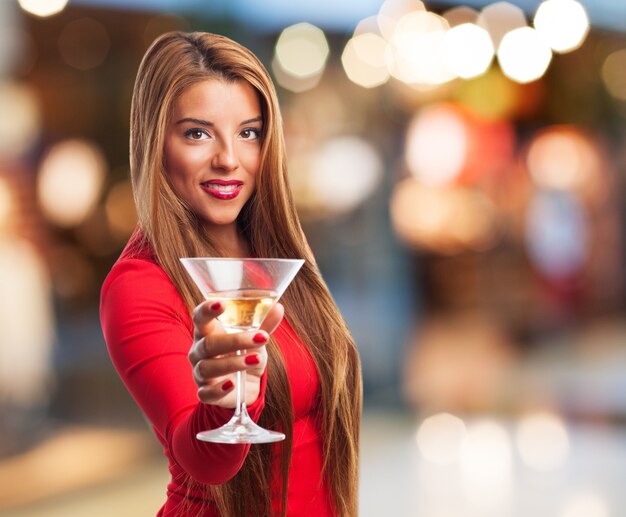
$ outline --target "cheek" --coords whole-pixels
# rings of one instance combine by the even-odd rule
[[[240,157],[241,162],[244,166],[247,172],[252,175],[256,175],[260,166],[260,151],[256,151],[252,152],[246,153]]]
[[[202,158],[197,151],[190,149],[181,149],[174,145],[164,147],[164,158],[166,170],[169,177],[173,184],[181,184],[188,180],[193,179],[195,173],[200,167],[202,162]]]

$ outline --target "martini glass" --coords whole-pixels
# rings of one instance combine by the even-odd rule
[[[293,279],[304,262],[299,259],[269,259],[265,258],[243,259],[203,257],[204,258],[180,258],[181,262],[199,289],[206,300],[220,301],[226,308],[218,318],[227,333],[232,333],[257,330],[267,315]],[[196,436],[199,440],[217,443],[267,443],[279,441],[286,437],[283,433],[267,430],[257,425],[250,417],[246,409],[245,398],[245,371],[237,371],[236,394],[236,408],[231,420],[219,428],[200,432]],[[237,351],[237,355],[241,355],[242,351]]]

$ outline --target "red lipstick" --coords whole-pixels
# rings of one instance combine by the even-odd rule
[[[218,179],[200,183],[203,190],[215,198],[222,200],[230,200],[235,198],[239,194],[243,187],[243,183],[241,181],[233,180],[216,180]]]

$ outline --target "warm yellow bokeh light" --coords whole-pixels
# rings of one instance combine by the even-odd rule
[[[527,83],[538,79],[543,76],[551,61],[552,55],[550,48],[536,30],[529,27],[525,27],[508,32],[501,41],[497,54],[499,63],[504,74],[511,79],[519,83]]]
[[[305,79],[319,74],[324,70],[329,53],[329,47],[323,31],[317,27],[307,23],[299,23],[283,30],[276,43],[275,54],[278,63],[286,73],[297,78]]]
[[[602,78],[606,88],[613,97],[620,100],[626,101],[626,49],[621,49],[610,54],[604,61],[601,72]]]
[[[382,34],[378,25],[378,16],[370,16],[359,21],[355,28],[353,33],[353,37],[361,35],[370,33],[375,34],[382,37]]]
[[[40,252],[28,240],[18,237],[4,239],[0,248],[0,282],[2,293],[0,300],[0,381],[0,399],[5,407],[24,408],[34,408],[46,403],[50,396],[50,388],[53,377],[53,345],[55,341],[55,317],[51,300],[49,272]],[[35,468],[43,468],[39,465]]]
[[[321,79],[321,74],[314,75],[310,77],[302,78],[296,77],[287,73],[282,67],[275,56],[271,64],[272,69],[277,84],[283,88],[292,92],[297,93],[305,92],[305,91],[310,90],[318,85]]]
[[[598,171],[600,158],[598,152],[588,139],[575,131],[556,128],[546,131],[536,136],[530,145],[527,157],[527,166],[530,174],[536,184],[542,187],[562,190],[583,189]]]
[[[0,237],[4,229],[10,224],[14,211],[14,199],[13,194],[7,182],[0,177]]]
[[[574,50],[580,47],[584,41],[589,31],[589,19],[583,6],[575,0],[545,0],[538,8],[534,18],[534,26],[539,33],[548,43],[554,51],[562,53]]]
[[[444,39],[443,56],[446,65],[453,74],[466,79],[481,75],[489,68],[494,56],[494,50],[492,42],[487,31],[471,23],[465,23],[451,28],[446,34]]]
[[[47,17],[61,12],[66,6],[69,0],[18,0],[20,7],[25,11],[31,14],[41,17]]]
[[[403,241],[417,248],[433,250],[438,253],[453,254],[469,250],[482,251],[494,245],[497,235],[495,208],[488,198],[477,191],[451,186],[442,187],[426,185],[415,178],[407,178],[396,185],[391,198],[390,209],[392,223],[394,230]]]
[[[19,156],[27,152],[37,144],[41,124],[39,107],[35,91],[28,85],[11,81],[0,81],[0,88],[0,144],[0,154],[6,158]]]
[[[111,233],[119,242],[123,242],[130,236],[136,225],[137,219],[131,182],[128,180],[123,180],[112,186],[106,198],[105,205],[105,211],[106,217]]]
[[[456,77],[445,65],[443,57],[443,44],[448,25],[445,19],[432,13],[419,11],[408,14],[399,20],[390,42],[386,56],[387,65],[392,76],[408,84],[438,85],[450,81]]]
[[[359,85],[368,88],[378,86],[387,82],[390,76],[385,59],[385,55],[388,43],[381,37],[371,33],[364,33],[349,40],[345,48],[341,58],[344,69],[349,79]]]
[[[400,19],[413,12],[425,12],[426,10],[423,2],[419,0],[386,0],[381,6],[377,18],[378,26],[382,36],[388,40],[392,38],[394,32]]]
[[[568,458],[570,447],[570,442],[565,423],[556,415],[545,412],[539,412],[526,415],[520,420],[516,434],[516,443],[521,458],[525,464],[534,469],[544,471],[557,469],[563,466]]]
[[[478,16],[477,24],[488,32],[492,40],[494,48],[497,50],[505,34],[519,28],[527,26],[525,14],[521,8],[505,1],[501,1],[490,5],[484,8]]]
[[[57,144],[51,148],[43,159],[39,173],[37,188],[38,199],[44,213],[49,220],[62,227],[71,227],[80,224],[94,207],[100,195],[105,175],[106,164],[102,152],[92,144],[82,140],[70,140]]]
[[[425,419],[419,427],[416,437],[418,447],[422,455],[429,461],[434,464],[445,465],[451,464],[458,460],[460,448],[467,434],[466,428],[464,422],[459,418],[448,413],[440,413]]]

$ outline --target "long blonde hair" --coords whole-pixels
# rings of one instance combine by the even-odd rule
[[[256,190],[238,216],[238,228],[249,244],[251,255],[262,257],[305,258],[304,265],[282,298],[288,320],[313,357],[320,380],[320,407],[318,424],[323,440],[323,476],[331,491],[336,512],[342,516],[356,516],[358,504],[358,462],[362,391],[359,359],[354,342],[316,266],[303,234],[288,184],[282,122],[275,90],[269,74],[252,52],[226,37],[205,33],[172,32],[160,36],[147,51],[139,68],[132,99],[130,146],[131,173],[140,226],[158,261],[177,288],[190,311],[202,301],[202,297],[179,263],[180,256],[215,256],[221,253],[202,229],[200,221],[174,193],[164,166],[164,134],[176,99],[185,89],[199,81],[214,78],[228,81],[245,80],[257,90],[262,107],[263,129],[260,166],[256,179]],[[271,499],[260,500],[258,494],[270,494],[272,446],[256,446],[251,448],[243,466],[236,476],[225,484],[209,487],[211,497],[223,516],[271,515]],[[280,349],[271,341],[269,346],[268,383],[265,408],[261,417],[263,425],[278,426],[288,435],[281,450],[282,512],[285,516],[288,472],[292,446],[293,418],[289,385]]]

